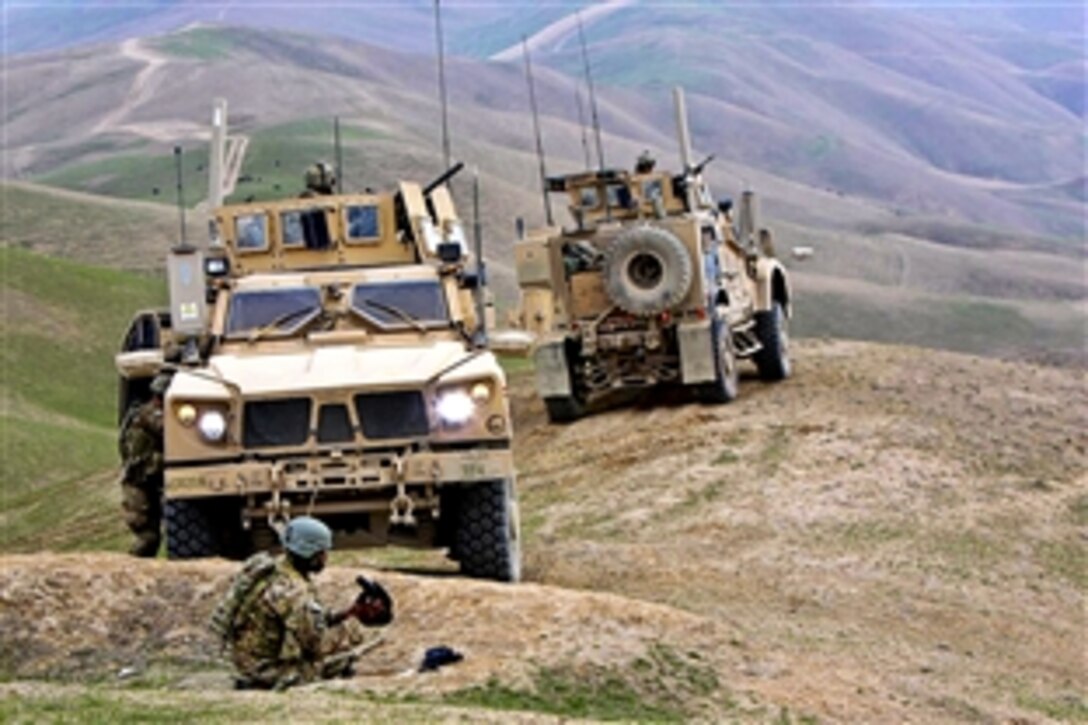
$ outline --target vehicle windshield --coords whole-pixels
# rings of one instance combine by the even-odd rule
[[[352,310],[368,321],[382,328],[393,329],[408,327],[446,327],[449,323],[447,307],[442,288],[437,280],[399,280],[401,281],[359,283],[354,287],[352,295]]]
[[[236,336],[269,327],[268,334],[290,334],[311,320],[322,310],[320,290],[313,287],[300,287],[239,292],[232,295],[227,319],[226,332],[227,336]]]

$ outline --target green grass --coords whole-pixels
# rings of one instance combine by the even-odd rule
[[[83,265],[10,248],[0,250],[0,290],[30,302],[19,306],[0,326],[0,392],[5,402],[0,421],[2,502],[0,549],[121,547],[123,539],[117,508],[117,491],[111,470],[118,465],[116,446],[116,375],[112,358],[133,311],[164,302],[164,284],[157,277]]]
[[[98,723],[114,725],[124,725],[140,723],[187,723],[197,721],[204,723],[229,723],[243,721],[254,721],[256,714],[249,703],[225,700],[216,704],[202,699],[199,705],[175,704],[146,704],[135,699],[91,692],[82,692],[77,694],[54,694],[29,698],[16,695],[0,699],[0,721],[34,723]],[[263,703],[258,717],[265,719],[283,713],[284,705],[269,707],[267,703]]]
[[[534,674],[532,689],[516,689],[493,678],[484,685],[458,691],[444,697],[445,703],[499,710],[513,710],[545,713],[561,717],[610,721],[670,722],[685,721],[701,713],[705,705],[710,704],[717,710],[732,710],[735,706],[728,692],[724,691],[714,669],[696,652],[681,652],[663,643],[653,643],[644,654],[625,667],[586,666],[541,668]]]
[[[561,717],[612,721],[679,722],[684,720],[684,711],[654,705],[645,701],[630,685],[615,675],[605,671],[597,671],[590,675],[569,669],[543,669],[536,674],[533,690],[514,689],[493,679],[484,685],[455,692],[445,697],[445,702],[453,705],[485,708],[496,710],[541,712]]]
[[[218,28],[196,28],[167,36],[154,43],[154,47],[161,52],[178,57],[207,61],[211,61],[229,57],[231,51],[234,47],[234,33],[230,30]]]
[[[173,152],[152,154],[124,154],[66,166],[35,178],[40,183],[102,195],[172,204],[176,202],[176,169]],[[184,203],[190,208],[207,197],[207,176],[208,144],[184,148],[183,163]]]
[[[155,248],[161,248],[163,258],[169,244],[175,240],[177,231],[176,213],[165,205],[162,210],[73,199],[44,190],[36,190],[7,185],[0,185],[3,202],[4,225],[0,244],[44,251],[51,255],[114,264],[123,267],[153,261]]]
[[[1057,317],[1052,324],[1043,325],[1028,318],[1013,305],[974,299],[922,298],[902,303],[823,292],[808,292],[797,299],[790,331],[800,337],[825,337],[872,341],[949,350],[984,355],[999,355],[1033,353],[1056,353],[1063,356],[1075,356],[1081,348],[1083,333],[1079,322],[1071,314]]]
[[[1020,707],[1038,712],[1053,720],[1065,722],[1088,722],[1088,702],[1083,695],[1072,694],[1054,697],[1043,697],[1035,695],[1022,693],[1017,696],[1016,701]]]

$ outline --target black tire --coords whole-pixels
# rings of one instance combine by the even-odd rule
[[[753,357],[761,378],[766,381],[779,381],[789,377],[791,370],[789,347],[788,324],[782,304],[776,300],[769,311],[755,313],[755,331],[762,348]]]
[[[520,549],[520,535],[515,494],[512,481],[506,479],[474,484],[466,484],[459,493],[457,507],[457,530],[454,536],[454,549],[462,575],[504,582],[518,582],[521,574]]]
[[[609,247],[606,253],[604,269],[605,288],[610,299],[623,310],[633,315],[648,316],[658,314],[671,308],[683,300],[691,286],[693,275],[693,264],[688,250],[676,236],[666,230],[648,226],[643,226],[623,232]]]
[[[714,381],[701,386],[698,392],[701,401],[712,404],[723,404],[731,402],[737,397],[739,389],[739,370],[731,333],[726,322],[718,316],[714,321],[711,329],[715,370],[716,374]]]
[[[165,501],[165,522],[168,559],[186,559],[212,557],[220,553],[208,508],[202,501],[176,499]]]
[[[566,396],[564,397],[550,397],[544,399],[549,421],[555,424],[561,424],[573,422],[581,418],[585,413],[585,403],[576,396]]]
[[[587,408],[587,401],[584,383],[577,372],[578,352],[576,344],[568,342],[565,348],[566,362],[570,377],[570,387],[572,392],[571,396],[557,396],[544,398],[545,405],[549,421],[554,424],[564,424],[573,422],[584,416]]]

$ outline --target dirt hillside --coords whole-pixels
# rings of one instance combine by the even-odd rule
[[[510,587],[451,578],[439,555],[414,556],[395,551],[342,553],[321,584],[330,601],[347,600],[355,567],[377,568],[399,601],[400,617],[354,680],[309,689],[290,701],[228,692],[228,673],[214,658],[203,623],[233,564],[138,562],[120,556],[90,554],[11,556],[0,559],[0,653],[8,685],[0,685],[1,710],[14,718],[34,719],[58,704],[100,717],[143,707],[214,719],[286,716],[307,718],[306,702],[332,717],[488,718],[499,708],[590,718],[812,719],[839,722],[1040,722],[1088,718],[1085,607],[1088,518],[1085,423],[1088,395],[1083,372],[859,343],[807,341],[796,346],[796,377],[775,386],[744,378],[738,402],[710,408],[668,396],[619,404],[568,427],[547,426],[528,374],[513,375],[527,584]],[[428,645],[450,644],[466,654],[466,661],[436,675],[407,674]]]

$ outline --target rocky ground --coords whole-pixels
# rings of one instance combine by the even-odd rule
[[[512,376],[527,584],[511,587],[454,578],[441,557],[392,551],[341,553],[321,584],[330,600],[349,598],[356,567],[375,569],[397,597],[400,616],[352,680],[307,688],[291,698],[265,693],[234,693],[203,624],[233,565],[226,562],[139,562],[106,553],[0,557],[0,716],[16,721],[64,718],[123,720],[147,713],[180,719],[513,719],[584,718],[905,722],[1088,720],[1085,601],[1088,584],[1087,388],[1084,373],[914,349],[809,340],[797,346],[795,378],[775,386],[745,378],[740,399],[728,406],[707,408],[668,394],[617,404],[571,426],[548,426],[527,374]],[[445,643],[466,653],[464,662],[432,675],[412,671],[426,647]]]

